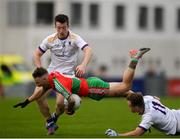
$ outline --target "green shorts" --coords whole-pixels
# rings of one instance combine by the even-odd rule
[[[96,77],[91,77],[85,80],[87,81],[89,90],[88,91],[88,97],[89,97],[96,100],[101,100],[108,92],[109,94],[109,85],[110,87],[109,83],[102,80]]]

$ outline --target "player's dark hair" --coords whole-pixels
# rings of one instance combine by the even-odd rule
[[[36,68],[33,72],[32,74],[33,78],[41,77],[42,76],[46,74],[48,74],[48,72],[45,68],[41,67],[40,68]]]
[[[128,93],[127,100],[130,101],[132,106],[144,107],[144,102],[142,94],[138,93],[130,93],[129,95]]]
[[[56,23],[56,22],[65,23],[67,23],[68,27],[69,25],[69,19],[67,15],[63,14],[59,14],[55,16],[55,25]]]

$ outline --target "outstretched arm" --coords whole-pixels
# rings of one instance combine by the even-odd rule
[[[120,134],[122,136],[140,136],[144,134],[145,132],[145,130],[139,127],[138,126],[135,130],[128,132]]]
[[[27,99],[31,102],[40,98],[46,91],[42,89],[44,88],[41,87],[36,87],[33,94]]]
[[[123,133],[119,133],[111,129],[106,130],[105,134],[108,136],[112,137],[115,136],[140,136],[144,134],[145,132],[146,131],[142,128],[138,127],[134,130],[129,132]]]
[[[24,108],[25,107],[31,102],[38,99],[39,98],[43,95],[43,91],[44,93],[45,91],[44,92],[42,87],[36,87],[34,93],[28,98],[24,101],[16,104],[12,107],[16,108],[19,107]]]

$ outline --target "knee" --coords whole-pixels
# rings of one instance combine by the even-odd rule
[[[44,100],[46,99],[39,99],[35,101],[37,102],[35,103],[37,103],[40,110],[41,111],[44,113],[45,112],[49,112],[50,111],[47,101]]]
[[[126,91],[132,90],[131,89],[132,86],[130,84],[129,87],[128,85]]]
[[[63,111],[64,107],[64,97],[61,95],[57,95],[56,100],[56,106],[60,111],[62,109]]]
[[[124,91],[125,92],[129,91],[130,89],[131,91],[132,84],[125,84]]]
[[[41,98],[40,98],[36,100],[36,103],[39,105],[43,105],[45,100]]]

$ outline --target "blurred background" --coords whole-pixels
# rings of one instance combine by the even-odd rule
[[[123,72],[128,65],[130,59],[128,53],[132,49],[138,49],[142,47],[150,47],[151,51],[140,61],[136,71],[133,87],[133,91],[140,91],[144,94],[147,94],[161,96],[180,96],[180,0],[106,0],[0,0],[0,85],[0,97],[24,97],[28,96],[32,93],[34,86],[31,75],[32,71],[35,67],[33,63],[33,53],[45,37],[55,32],[54,23],[54,16],[61,13],[67,14],[70,19],[70,30],[82,36],[83,38],[93,49],[94,54],[91,62],[88,67],[86,76],[98,76],[107,81],[118,81],[122,78]],[[42,58],[42,62],[44,67],[48,66],[50,58],[49,53],[46,53]]]

